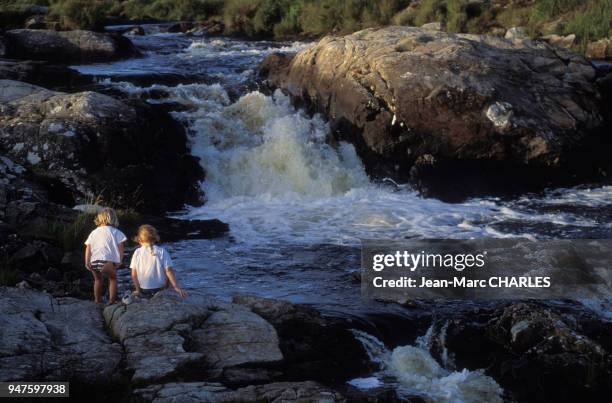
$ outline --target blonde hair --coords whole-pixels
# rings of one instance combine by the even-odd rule
[[[111,208],[103,208],[97,215],[94,220],[95,225],[98,226],[109,225],[107,226],[119,227],[119,221],[116,212]]]
[[[149,243],[150,247],[151,254],[154,255],[153,245],[154,245],[160,242],[160,238],[158,232],[156,228],[148,224],[144,224],[139,227],[136,237],[134,239],[135,242],[140,243]]]

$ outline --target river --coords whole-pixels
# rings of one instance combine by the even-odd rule
[[[184,123],[189,132],[191,152],[200,159],[208,177],[202,184],[207,200],[203,207],[188,207],[172,215],[188,219],[218,218],[230,224],[230,235],[222,239],[182,241],[168,245],[174,259],[179,280],[189,289],[202,291],[228,299],[235,293],[246,293],[312,304],[328,314],[364,318],[390,312],[402,316],[402,308],[388,304],[363,302],[360,298],[360,285],[352,273],[359,271],[360,238],[436,238],[525,237],[534,239],[557,238],[608,238],[612,236],[612,186],[593,186],[553,189],[508,199],[478,198],[452,204],[421,196],[406,185],[398,185],[389,180],[371,181],[351,144],[340,143],[336,148],[328,144],[329,127],[322,117],[308,115],[291,105],[288,98],[278,91],[267,95],[258,91],[255,68],[269,52],[294,52],[309,45],[301,43],[248,42],[227,38],[208,38],[158,32],[156,27],[148,26],[146,36],[129,36],[145,57],[109,63],[75,66],[80,72],[95,75],[100,90],[172,105],[174,117]],[[431,357],[421,357],[440,384],[469,375],[445,372],[428,361]],[[609,320],[611,314],[608,304],[590,301],[585,309],[593,309]],[[436,393],[409,382],[409,390],[436,397]],[[375,377],[355,382],[363,387],[383,381]],[[375,350],[376,343],[361,334],[361,340]],[[393,356],[409,353],[415,361],[415,351],[394,352]],[[458,401],[471,400],[468,394],[457,397]],[[377,351],[376,357],[392,353]]]

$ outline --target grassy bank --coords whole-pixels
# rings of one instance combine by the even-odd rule
[[[467,0],[124,0],[11,0],[0,3],[1,22],[6,26],[8,21],[21,24],[28,9],[33,5],[49,6],[48,18],[59,22],[64,28],[100,28],[111,16],[137,20],[151,18],[161,20],[190,20],[194,21],[223,20],[225,27],[225,34],[259,38],[285,39],[299,37],[316,37],[331,33],[349,33],[365,28],[393,24],[418,26],[432,22],[441,22],[445,29],[452,32],[485,33],[502,34],[508,27],[523,26],[533,35],[559,34],[564,35],[575,33],[581,44],[612,35],[612,0],[541,0],[476,2]]]

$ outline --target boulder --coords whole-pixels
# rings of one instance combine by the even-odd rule
[[[597,341],[585,333],[586,329],[576,317],[567,313],[561,315],[551,310],[534,304],[516,303],[495,310],[487,314],[473,315],[463,318],[452,318],[433,325],[430,347],[434,356],[444,357],[447,365],[470,369],[485,368],[505,390],[509,391],[516,401],[532,401],[553,400],[557,401],[594,400],[609,393],[612,377],[612,359],[608,351]],[[600,319],[598,323],[604,333],[609,332],[609,328]]]
[[[28,18],[27,18],[24,24],[24,28],[27,29],[46,29],[47,27],[46,19],[44,15],[34,15]]]
[[[566,36],[562,36],[554,34],[550,34],[552,35],[547,35],[542,37],[542,41],[543,40],[553,45],[566,48],[573,48],[576,44],[576,34],[571,34]]]
[[[320,313],[310,306],[296,304],[286,301],[243,295],[238,295],[233,298],[233,303],[247,307],[273,325],[280,339],[280,348],[284,357],[283,370],[284,374],[291,379],[311,379],[326,382],[335,382],[342,383],[350,379],[368,374],[370,367],[370,361],[360,342],[356,340],[350,330],[355,325],[336,319],[323,317]]]
[[[7,44],[5,39],[1,36],[0,37],[0,58],[5,57],[7,52]]]
[[[18,29],[5,32],[5,36],[8,41],[8,56],[14,58],[42,60],[64,63],[76,63],[113,60],[128,57],[138,56],[140,54],[128,38],[117,34],[103,33],[82,30],[64,31],[33,29]]]
[[[347,401],[341,394],[328,387],[309,381],[303,382],[279,382],[245,387],[234,390],[229,389],[219,383],[203,382],[171,383],[150,386],[146,388],[134,390],[135,395],[139,396],[145,400],[157,403],[182,402],[186,403],[207,402],[299,402],[319,402],[323,403],[342,402]]]
[[[93,80],[90,76],[82,75],[75,70],[69,68],[63,65],[55,65],[44,61],[18,60],[7,60],[0,60],[0,79],[5,79],[14,80],[56,89],[67,88],[84,85],[91,84]]]
[[[208,298],[201,298],[195,295],[182,302],[168,292],[158,294],[150,300],[140,300],[130,305],[116,305],[104,309],[104,316],[112,334],[121,342],[126,352],[126,367],[134,372],[131,380],[136,383],[147,384],[158,382],[164,379],[175,379],[183,374],[196,373],[215,378],[223,378],[223,370],[235,367],[255,366],[279,361],[283,358],[278,346],[278,337],[273,327],[259,316],[242,307],[218,302]],[[234,372],[233,379],[236,383],[244,383],[244,377],[237,377]],[[243,376],[251,376],[247,370]]]
[[[132,35],[137,36],[141,36],[145,35],[145,31],[143,27],[141,26],[136,26],[129,30],[129,34]]]
[[[104,310],[104,317],[112,335],[122,344],[126,354],[126,367],[133,372],[132,381],[136,383],[149,383],[180,374],[183,369],[202,361],[203,355],[198,352],[186,350],[187,336],[191,329],[211,314],[206,307],[182,303],[170,297],[166,298],[160,296],[147,301],[141,301],[128,305],[116,305],[108,307]]]
[[[423,29],[433,31],[442,31],[443,29],[442,23],[440,22],[433,22],[431,23],[424,24],[420,27]]]
[[[202,169],[195,158],[188,154],[185,130],[163,109],[141,103],[128,104],[105,95],[91,91],[67,94],[12,80],[0,80],[0,143],[11,159],[31,170],[36,177],[59,182],[77,203],[93,199],[99,196],[110,204],[156,213],[181,208],[185,202],[196,204],[199,200],[199,182],[203,177]]]
[[[605,38],[597,41],[592,42],[587,45],[586,56],[591,59],[606,60],[612,60],[612,38]]]
[[[194,28],[194,22],[190,22],[186,21],[188,22],[179,22],[172,24],[165,29],[166,32],[173,33],[184,33]]]
[[[529,39],[529,37],[525,28],[523,27],[512,27],[507,30],[505,34],[505,39],[516,40],[522,40]]]
[[[0,287],[0,294],[0,355],[0,381],[53,381],[68,381],[91,385],[107,385],[118,380],[119,374],[117,370],[121,362],[121,347],[112,341],[105,331],[102,317],[99,310],[93,302],[67,298],[54,299],[48,294],[27,289]]]
[[[196,330],[192,333],[192,341],[194,349],[203,353],[209,367],[218,370],[245,364],[278,362],[282,360],[283,356],[279,348],[279,340],[275,329],[265,320],[256,314],[244,308],[239,307],[231,309],[215,312],[204,322],[200,329]]]
[[[579,54],[540,42],[430,31],[418,28],[393,26],[379,29],[368,29],[343,37],[326,37],[292,57],[272,55],[262,63],[260,71],[272,86],[286,90],[295,100],[306,104],[312,112],[321,112],[328,117],[337,139],[353,143],[370,173],[376,176],[391,176],[401,180],[412,178],[418,186],[434,186],[439,178],[448,178],[438,189],[466,192],[491,176],[482,186],[485,192],[496,186],[502,189],[509,187],[513,178],[520,186],[531,182],[540,185],[570,177],[567,171],[597,164],[591,153],[581,152],[602,129],[601,98],[595,85],[595,68]]]

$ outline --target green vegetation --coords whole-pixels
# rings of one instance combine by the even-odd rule
[[[73,251],[81,249],[84,241],[91,231],[95,229],[94,219],[96,214],[90,213],[82,213],[77,216],[75,220],[69,223],[56,223],[49,227],[48,237],[54,240],[62,247],[64,251]],[[136,229],[142,220],[139,214],[131,210],[117,210],[117,214],[120,222],[120,227],[128,234],[135,233]]]
[[[493,3],[464,0],[122,0],[7,0],[0,3],[0,23],[5,26],[22,24],[32,5],[49,5],[49,19],[57,21],[65,28],[98,28],[110,17],[138,20],[144,19],[205,21],[209,20],[224,21],[226,34],[249,37],[285,39],[296,37],[317,37],[330,33],[344,34],[366,28],[393,24],[418,26],[432,22],[441,22],[446,31],[455,32],[502,34],[508,27],[523,26],[534,36],[553,33],[564,35],[575,33],[583,46],[588,42],[612,35],[612,0],[538,0],[534,2],[515,2],[508,0],[499,0]]]
[[[112,5],[111,1],[103,0],[58,0],[51,2],[50,9],[50,14],[51,18],[57,19],[63,28],[74,29],[80,28],[87,29],[102,29],[107,16],[107,12]]]

